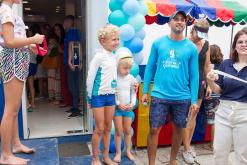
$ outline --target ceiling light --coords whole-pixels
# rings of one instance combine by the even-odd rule
[[[55,7],[58,9],[61,7],[59,6]]]
[[[30,3],[28,1],[24,1],[21,3],[25,4]]]
[[[30,8],[25,8],[26,11],[30,11],[32,9]]]

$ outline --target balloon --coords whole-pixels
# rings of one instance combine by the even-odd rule
[[[111,135],[110,140],[109,152],[112,153],[116,153],[116,149],[114,139],[114,135]],[[121,151],[123,152],[125,150],[125,146],[124,139],[125,138],[121,137]]]
[[[115,0],[120,3],[123,3],[127,0]]]
[[[120,26],[127,23],[128,21],[127,16],[120,10],[116,10],[114,11],[109,15],[108,20],[109,22],[117,26]]]
[[[133,38],[133,39],[124,43],[125,46],[131,50],[131,52],[136,53],[140,52],[143,48],[143,42],[140,38],[136,37]]]
[[[144,57],[142,53],[135,53],[137,54],[133,54],[134,61],[138,64],[140,65],[143,61]]]
[[[135,33],[135,37],[138,37],[143,40],[145,37],[146,33],[144,29],[143,29],[139,30],[139,31]]]
[[[133,111],[131,114],[132,123],[135,119],[135,115]]]
[[[130,16],[132,16],[138,13],[139,9],[139,3],[135,0],[128,0],[123,4],[122,9],[124,12],[126,14]]]
[[[123,41],[127,41],[132,39],[135,35],[135,30],[132,26],[128,24],[125,24],[121,26],[120,29],[120,39]]]
[[[139,68],[138,64],[134,63],[130,71],[130,74],[134,76],[135,78],[139,73]]]
[[[146,16],[148,12],[148,8],[144,1],[139,1],[139,12],[144,16]]]
[[[137,107],[138,105],[138,99],[136,99],[136,102],[133,108],[134,111]],[[133,121],[133,120],[132,119],[132,121]]]
[[[111,134],[114,135],[115,133],[115,126],[113,120],[112,123]]]
[[[117,55],[121,54],[122,52],[126,52],[130,54],[132,54],[130,50],[129,49],[125,47],[120,47],[122,48],[117,49],[116,54]]]
[[[138,13],[137,14],[131,17],[129,17],[128,22],[129,24],[133,26],[136,31],[138,31],[143,28],[146,22],[145,18],[142,14]]]
[[[122,4],[117,1],[119,0],[110,0],[109,5],[110,10],[113,11],[117,10],[121,10],[122,6]]]

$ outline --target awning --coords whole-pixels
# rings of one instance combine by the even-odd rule
[[[149,24],[155,23],[160,24],[164,24],[168,22],[169,16],[173,13],[178,10],[182,10],[184,11],[193,18],[198,18],[207,17],[210,23],[219,26],[234,24],[238,23],[243,24],[247,23],[247,8],[240,4],[236,1],[216,0],[145,0],[148,7],[148,14],[146,17],[146,23]]]
[[[148,13],[146,16],[146,23],[149,24],[156,23],[161,25],[167,23],[169,20],[169,18],[174,12],[182,10],[185,11],[186,14],[188,14],[193,10],[194,6],[194,5],[184,0],[146,0],[146,3],[148,7]]]

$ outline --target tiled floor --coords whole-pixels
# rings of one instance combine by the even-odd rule
[[[28,127],[30,130],[30,134],[29,138],[53,137],[56,136],[64,136],[69,135],[66,131],[73,130],[80,130],[82,129],[83,121],[83,117],[67,119],[68,113],[64,112],[70,108],[59,108],[59,107],[47,102],[46,100],[37,100],[36,107],[33,111],[34,112],[28,112]]]

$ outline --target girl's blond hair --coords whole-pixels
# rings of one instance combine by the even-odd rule
[[[108,36],[112,34],[114,34],[119,35],[120,31],[118,27],[114,25],[110,24],[108,24],[106,25],[100,29],[99,28],[98,35],[98,40],[101,41],[99,40],[104,39]]]
[[[121,58],[119,61],[118,65],[124,65],[130,67],[132,67],[134,63],[134,61],[132,57],[124,57],[126,58]]]

